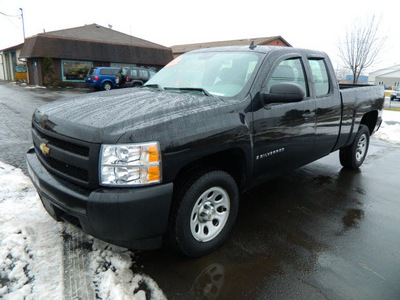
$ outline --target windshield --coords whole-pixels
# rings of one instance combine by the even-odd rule
[[[244,88],[251,77],[260,59],[259,55],[255,53],[235,52],[196,52],[194,53],[188,53],[178,57],[166,66],[147,82],[146,86],[156,86],[159,88],[181,92],[186,92],[201,91],[207,95],[226,97],[232,97],[240,93]]]

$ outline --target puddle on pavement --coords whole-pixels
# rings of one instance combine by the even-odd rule
[[[360,221],[364,216],[364,211],[360,209],[349,209],[346,214],[342,219],[342,221],[345,227],[348,228],[355,227]]]

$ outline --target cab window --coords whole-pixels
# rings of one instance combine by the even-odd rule
[[[314,84],[317,98],[318,97],[322,97],[328,95],[330,92],[330,85],[328,73],[324,59],[308,59],[309,62],[313,79]]]
[[[282,61],[273,72],[271,77],[267,85],[267,91],[269,92],[272,86],[279,83],[287,82],[296,83],[300,85],[304,89],[306,97],[310,97],[309,96],[308,84],[306,80],[304,68],[302,63],[301,58],[293,58]]]

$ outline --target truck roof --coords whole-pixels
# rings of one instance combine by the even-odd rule
[[[327,54],[321,51],[290,47],[270,46],[256,45],[252,47],[250,46],[232,46],[214,47],[202,49],[191,51],[192,53],[203,52],[256,52],[263,53],[267,54],[273,52],[282,52],[282,54],[289,53],[299,53],[307,55],[314,55],[318,56],[327,57]]]

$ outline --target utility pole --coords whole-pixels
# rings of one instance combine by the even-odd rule
[[[20,8],[22,21],[23,33],[23,37],[25,42],[25,30],[24,23],[23,10],[24,9]]]

